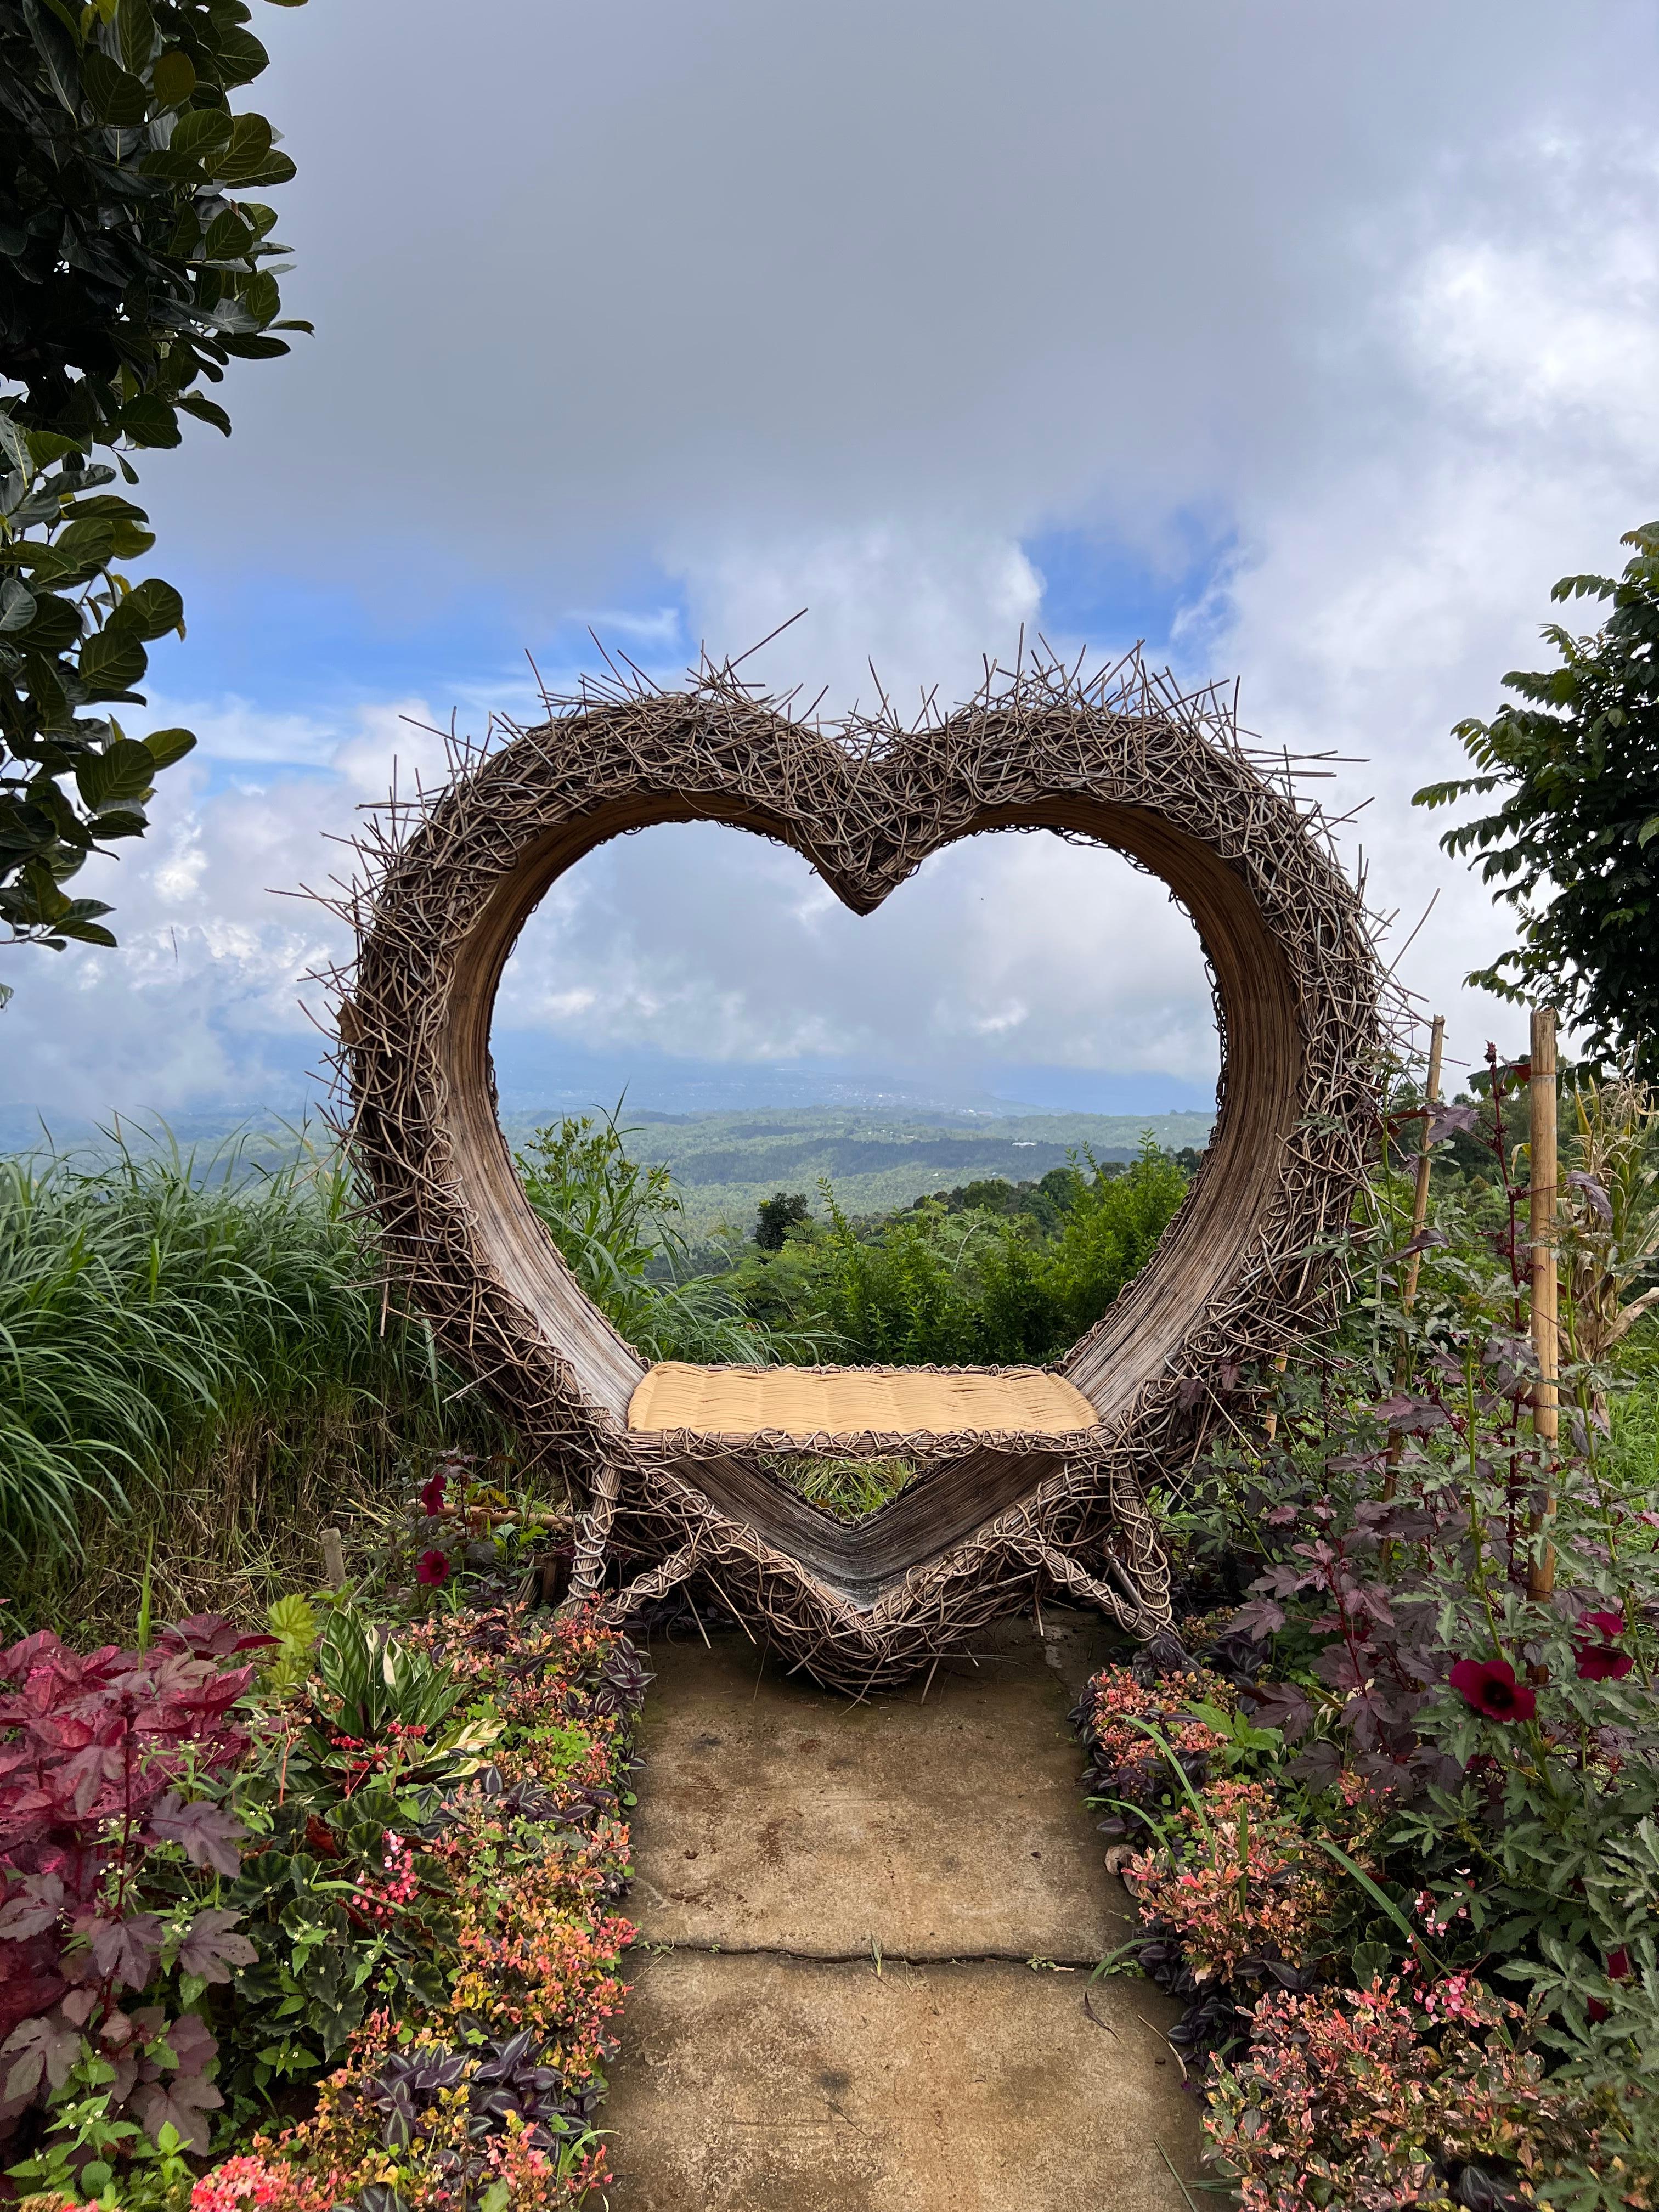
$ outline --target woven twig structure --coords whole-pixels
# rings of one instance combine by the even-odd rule
[[[1286,1351],[1328,1317],[1340,1250],[1374,1111],[1382,982],[1362,902],[1290,773],[1246,748],[1222,694],[1183,695],[1133,659],[1087,683],[1050,660],[988,675],[969,705],[902,728],[890,714],[822,727],[708,665],[681,693],[623,679],[555,702],[540,726],[495,726],[483,744],[453,740],[450,780],[380,811],[361,844],[362,875],[333,902],[357,932],[356,964],[337,976],[343,1132],[379,1214],[387,1259],[453,1357],[505,1407],[530,1449],[555,1462],[590,1499],[577,1560],[579,1584],[634,1575],[604,1601],[618,1615],[696,1576],[793,1660],[824,1682],[855,1690],[901,1679],[1046,1588],[1090,1598],[1143,1637],[1169,1622],[1168,1578],[1144,1492],[1167,1468],[1186,1414],[1221,1375]],[[647,1364],[587,1299],[527,1205],[496,1121],[488,1030],[500,974],[525,920],[553,881],[601,842],[652,823],[716,820],[792,846],[854,911],[867,915],[943,846],[985,830],[1042,829],[1115,849],[1164,881],[1193,918],[1211,965],[1224,1049],[1218,1121],[1203,1166],[1148,1268],[1059,1365],[1095,1408],[1098,1425],[1076,1435],[741,1438],[629,1433],[626,1410]],[[907,1454],[924,1471],[883,1511],[849,1527],[809,1504],[769,1471],[768,1456],[808,1449]]]

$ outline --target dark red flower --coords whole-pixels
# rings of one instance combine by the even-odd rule
[[[436,1516],[443,1509],[447,1484],[447,1475],[440,1470],[432,1475],[419,1493],[422,1508],[428,1516]]]
[[[1467,1658],[1458,1661],[1450,1670],[1449,1680],[1474,1711],[1504,1723],[1532,1718],[1535,1710],[1535,1693],[1531,1687],[1517,1682],[1513,1668],[1506,1661],[1479,1661]]]
[[[1597,1611],[1581,1613],[1577,1626],[1583,1633],[1573,1645],[1578,1678],[1587,1680],[1620,1680],[1629,1674],[1634,1663],[1632,1656],[1616,1648],[1615,1639],[1623,1632],[1626,1624],[1622,1612]]]
[[[1608,1980],[1613,1983],[1623,1982],[1630,1978],[1631,1969],[1627,1949],[1620,1946],[1607,1954],[1605,1966]],[[1592,1998],[1588,2001],[1587,2010],[1590,2022],[1599,2024],[1611,2016],[1608,2006],[1601,2000]]]
[[[434,1548],[422,1552],[416,1564],[416,1577],[420,1583],[433,1587],[441,1586],[448,1580],[452,1571],[450,1560],[442,1551]]]

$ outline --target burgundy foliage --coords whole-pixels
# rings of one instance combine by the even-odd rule
[[[214,2039],[201,2021],[185,2016],[165,2027],[159,2009],[129,2013],[124,2001],[155,1980],[168,1934],[157,1907],[177,1899],[146,1880],[146,1862],[159,1846],[177,1846],[191,1867],[235,1874],[243,1826],[205,1792],[243,1759],[250,1742],[235,1711],[254,1669],[228,1662],[270,1638],[243,1637],[219,1616],[197,1616],[164,1632],[144,1654],[109,1646],[82,1656],[45,1630],[0,1650],[0,2048],[9,2063],[0,2082],[0,2133],[24,2107],[66,2079],[86,2039],[116,2063],[118,2091],[153,2132],[170,2119],[187,2139],[205,2140],[197,2113],[220,2100],[203,2074],[214,2054]],[[246,1939],[231,1932],[234,1914],[201,1911],[174,1934],[179,1964],[202,1980],[221,1981],[252,1955]],[[158,2061],[147,2051],[157,2043],[173,2057]]]

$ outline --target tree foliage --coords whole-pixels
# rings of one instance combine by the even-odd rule
[[[273,210],[236,195],[295,174],[264,117],[233,112],[233,96],[269,64],[239,0],[0,0],[0,942],[113,944],[102,901],[70,897],[64,888],[94,849],[143,832],[155,775],[190,750],[194,737],[177,728],[131,739],[111,709],[142,704],[148,643],[185,625],[179,593],[157,577],[134,583],[120,565],[143,557],[155,543],[143,509],[106,484],[137,482],[131,452],[179,444],[182,413],[230,432],[229,416],[207,392],[234,357],[264,359],[288,352],[280,301]]]
[[[810,1207],[805,1194],[788,1194],[781,1191],[758,1204],[753,1240],[760,1249],[773,1253],[782,1249],[788,1229],[806,1224],[810,1218]]]
[[[1558,603],[1589,598],[1613,604],[1610,617],[1594,635],[1576,637],[1553,623],[1542,634],[1560,656],[1557,668],[1504,677],[1519,702],[1504,703],[1491,722],[1465,720],[1455,730],[1479,773],[1425,787],[1414,801],[1432,809],[1469,796],[1505,793],[1497,811],[1446,832],[1440,842],[1453,855],[1480,854],[1480,872],[1522,915],[1521,943],[1467,981],[1510,999],[1547,998],[1588,1035],[1595,1054],[1629,1054],[1650,1074],[1659,1071],[1659,906],[1655,880],[1659,841],[1659,522],[1631,531],[1620,542],[1636,549],[1620,579],[1581,574],[1561,579],[1551,594]]]

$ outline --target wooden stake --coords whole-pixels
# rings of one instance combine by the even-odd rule
[[[1559,1438],[1558,1343],[1559,1285],[1556,1251],[1556,1222],[1559,1182],[1556,1012],[1542,1006],[1532,1013],[1529,1096],[1530,1178],[1531,1333],[1540,1376],[1533,1395],[1533,1427],[1540,1447],[1552,1450]],[[1548,1598],[1554,1586],[1555,1557],[1553,1546],[1542,1544],[1528,1570],[1528,1595],[1534,1599]],[[1547,1495],[1532,1525],[1540,1534],[1553,1510],[1553,1498]]]
[[[1414,1243],[1425,1225],[1430,1193],[1431,1163],[1429,1117],[1425,1116],[1417,1167],[1412,1220],[1412,1240]],[[1445,1025],[1445,1017],[1437,1015],[1432,1021],[1425,1095],[1425,1104],[1431,1107],[1439,1101]],[[1413,1307],[1420,1273],[1421,1251],[1411,1252],[1401,1293],[1402,1307],[1408,1315]]]
[[[1425,1225],[1430,1194],[1432,1162],[1430,1135],[1431,1117],[1425,1115],[1422,1127],[1413,1204],[1411,1243],[1414,1243]],[[1431,1108],[1439,1101],[1446,1018],[1437,1015],[1432,1020],[1425,1093],[1425,1103]],[[1403,1450],[1404,1437],[1395,1431],[1389,1435],[1382,1496],[1389,1500],[1396,1494],[1396,1468]],[[1411,1251],[1401,1287],[1401,1309],[1408,1316],[1414,1304],[1420,1270],[1421,1252]],[[1396,1390],[1403,1390],[1410,1377],[1409,1343],[1403,1331],[1395,1363],[1395,1381]]]
[[[325,1577],[331,1588],[337,1590],[343,1589],[347,1580],[342,1537],[338,1528],[330,1527],[320,1533]]]
[[[1273,1406],[1265,1414],[1263,1419],[1264,1441],[1271,1444],[1276,1438],[1279,1419],[1277,1407]],[[1289,1354],[1282,1352],[1274,1358],[1273,1364],[1275,1375],[1281,1377],[1286,1370]]]

